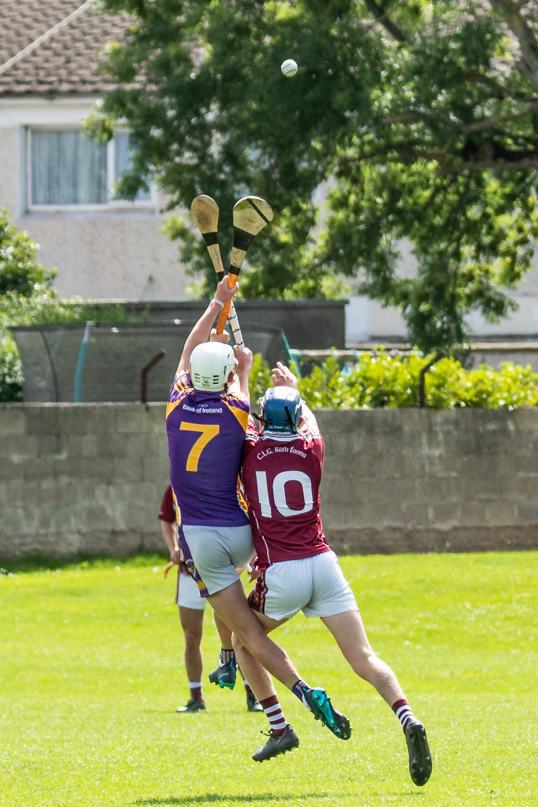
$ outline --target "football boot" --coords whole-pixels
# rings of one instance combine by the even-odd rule
[[[411,778],[414,784],[418,786],[424,786],[428,781],[432,771],[432,760],[425,729],[422,723],[414,718],[412,718],[407,722],[405,736],[409,754],[409,769]]]
[[[316,720],[321,720],[324,725],[330,729],[334,735],[343,740],[348,740],[351,736],[351,726],[347,717],[334,709],[331,703],[330,698],[322,687],[316,687],[304,691],[304,696],[310,709],[313,713]]]
[[[263,708],[254,694],[253,694],[249,696],[248,695],[246,700],[247,704],[247,708],[249,712],[263,712]]]
[[[237,668],[236,661],[232,659],[223,665],[219,665],[216,669],[209,673],[209,681],[214,684],[218,685],[221,688],[227,687],[233,690],[236,680],[236,672]]]
[[[256,761],[262,762],[291,750],[299,746],[299,738],[293,729],[290,724],[286,724],[283,734],[277,737],[272,730],[268,733],[269,740],[252,755],[252,759]]]
[[[192,713],[200,711],[206,709],[204,701],[197,700],[193,698],[191,698],[186,705],[187,706],[178,707],[176,712],[181,713]]]

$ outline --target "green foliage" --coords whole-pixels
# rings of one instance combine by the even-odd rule
[[[534,803],[538,773],[536,691],[536,551],[496,553],[343,557],[339,560],[355,594],[373,649],[394,669],[417,716],[425,722],[434,758],[434,774],[425,789],[417,790],[409,780],[405,739],[394,714],[374,690],[353,673],[320,620],[299,615],[271,635],[286,648],[306,682],[326,687],[336,708],[349,715],[354,729],[350,742],[338,742],[283,685],[276,684],[285,715],[300,736],[301,748],[270,763],[255,765],[249,757],[261,743],[266,717],[248,713],[240,681],[233,691],[204,686],[207,711],[200,715],[177,715],[175,709],[190,697],[182,661],[184,642],[174,602],[175,574],[162,579],[163,557],[70,564],[51,560],[50,569],[17,574],[25,562],[4,560],[0,564],[15,576],[0,576],[0,641],[3,653],[0,668],[0,761],[3,807],[177,807],[255,805],[262,807],[407,807],[415,803],[445,807],[524,807]],[[208,608],[203,629],[204,677],[218,659],[220,643]]]
[[[105,70],[115,85],[89,122],[95,137],[112,137],[116,120],[128,122],[136,150],[133,167],[122,179],[120,195],[132,198],[151,172],[170,199],[170,208],[189,205],[196,194],[207,192],[220,203],[223,256],[231,253],[231,210],[238,197],[250,192],[267,198],[277,214],[272,226],[263,231],[253,244],[241,286],[243,296],[322,296],[337,293],[326,281],[340,274],[359,279],[361,291],[403,311],[410,341],[426,353],[442,347],[449,352],[466,337],[465,314],[477,310],[490,322],[506,316],[515,306],[502,289],[514,287],[530,267],[534,241],[538,236],[537,196],[538,128],[535,93],[538,88],[538,6],[527,3],[523,12],[512,0],[415,2],[356,0],[208,3],[203,0],[104,0],[106,8],[134,15],[125,42],[110,45]],[[205,292],[215,284],[202,240],[187,236],[188,223],[176,224],[169,233],[183,240],[182,253],[194,273],[206,270]],[[324,180],[332,187],[326,231],[321,233],[313,194]],[[418,266],[415,277],[401,277],[396,270],[401,238],[409,241]],[[280,63],[290,55],[297,60],[300,72],[291,80],[281,75]],[[511,31],[519,30],[526,59],[518,59],[520,44]]]
[[[120,305],[105,306],[89,302],[80,297],[61,301],[51,287],[56,270],[49,271],[35,261],[38,246],[26,233],[17,231],[9,222],[8,213],[0,210],[0,402],[16,402],[22,400],[22,368],[16,345],[8,330],[10,326],[73,322],[92,320],[109,321],[128,321],[132,319]]]
[[[266,390],[271,384],[271,374],[268,362],[259,353],[253,355],[253,362],[249,379],[249,387],[251,403],[255,406],[259,398],[263,397]]]
[[[23,297],[30,297],[37,289],[49,287],[56,273],[55,269],[50,271],[35,261],[38,245],[24,232],[20,232],[11,224],[7,210],[5,208],[0,211],[0,296],[12,292]]]
[[[22,385],[23,381],[22,366],[18,353],[17,348],[11,335],[3,333],[3,337],[0,341],[0,403],[14,402],[18,402],[22,401]]]
[[[371,354],[363,353],[355,366],[342,368],[333,356],[320,367],[314,368],[310,375],[298,381],[301,395],[311,408],[339,408],[418,407],[419,374],[422,368],[431,357],[425,357],[417,351],[404,358],[394,357],[383,350]],[[425,375],[425,399],[427,407],[438,409],[470,407],[498,408],[503,407],[513,408],[538,405],[538,378],[529,365],[525,368],[504,362],[498,371],[484,365],[468,371],[457,360],[445,358],[438,361]]]

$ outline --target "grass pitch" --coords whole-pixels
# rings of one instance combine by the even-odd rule
[[[427,787],[418,789],[409,781],[405,742],[395,716],[368,685],[356,678],[339,655],[332,639],[319,622],[298,617],[273,635],[288,651],[309,684],[326,686],[336,706],[351,716],[353,738],[344,744],[313,720],[291,693],[277,685],[286,716],[301,737],[299,750],[259,765],[249,755],[263,742],[264,715],[247,713],[241,685],[232,692],[204,687],[208,712],[194,715],[174,714],[189,697],[181,659],[182,639],[173,599],[174,579],[162,579],[162,557],[93,562],[44,571],[27,571],[0,578],[0,805],[12,807],[146,807],[264,805],[295,807],[354,807],[387,805],[437,807],[534,804],[538,796],[538,658],[537,581],[538,553],[506,553],[342,558],[343,570],[355,591],[373,647],[395,670],[416,714],[425,722],[434,758],[434,773]],[[217,660],[218,640],[210,617],[204,639],[207,674]]]

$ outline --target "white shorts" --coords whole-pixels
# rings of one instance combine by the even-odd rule
[[[336,555],[332,550],[308,558],[278,562],[268,567],[257,580],[256,586],[249,596],[249,603],[253,609],[275,620],[290,619],[301,609],[307,617],[327,617],[346,612],[359,610],[354,595],[341,570]]]
[[[235,568],[244,568],[255,554],[250,525],[238,527],[222,527],[191,525],[183,525],[184,536],[197,570],[210,596],[230,586],[239,579]]]
[[[176,599],[176,603],[178,606],[190,609],[203,611],[206,604],[206,599],[200,596],[200,591],[197,584],[191,576],[185,572],[178,572]]]

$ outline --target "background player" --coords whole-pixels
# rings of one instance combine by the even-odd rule
[[[280,363],[272,372],[274,386],[265,392],[261,412],[262,434],[250,433],[245,443],[242,476],[258,558],[256,566],[262,571],[248,600],[267,633],[303,610],[306,617],[320,617],[333,635],[342,653],[356,674],[371,684],[392,708],[400,720],[407,740],[411,778],[416,785],[425,785],[431,773],[432,763],[424,727],[414,716],[394,673],[373,651],[368,641],[354,596],[323,533],[320,512],[319,490],[324,460],[324,443],[314,415],[301,400],[294,375]],[[264,696],[263,688],[269,684],[267,674],[240,645],[235,644],[239,662],[260,698]]]
[[[185,706],[177,708],[177,712],[195,712],[206,709],[202,691],[202,680],[203,658],[201,647],[203,631],[203,621],[206,599],[201,597],[196,583],[189,573],[183,560],[177,538],[177,527],[172,487],[169,483],[163,496],[158,517],[161,522],[162,533],[170,553],[171,562],[178,565],[177,589],[175,601],[179,608],[179,617],[184,636],[184,660],[190,694],[189,700]],[[228,651],[233,653],[231,637],[231,632],[215,613],[215,619],[223,650],[221,657]],[[246,695],[247,709],[253,713],[263,710],[246,680],[244,680]]]
[[[172,487],[180,508],[182,523],[181,540],[187,566],[194,571],[198,585],[216,612],[257,660],[300,699],[302,703],[338,737],[348,739],[351,732],[348,719],[334,709],[324,689],[310,687],[301,680],[286,653],[267,636],[249,606],[235,569],[247,565],[254,553],[249,520],[238,496],[238,478],[250,407],[248,383],[253,354],[245,348],[235,348],[235,354],[229,345],[208,340],[215,318],[236,293],[238,286],[229,288],[225,277],[218,285],[215,297],[194,327],[185,344],[171,391],[166,413]],[[275,733],[258,753],[266,758],[298,746],[299,740],[284,718],[272,685],[264,687],[264,700],[260,702],[270,721]]]

